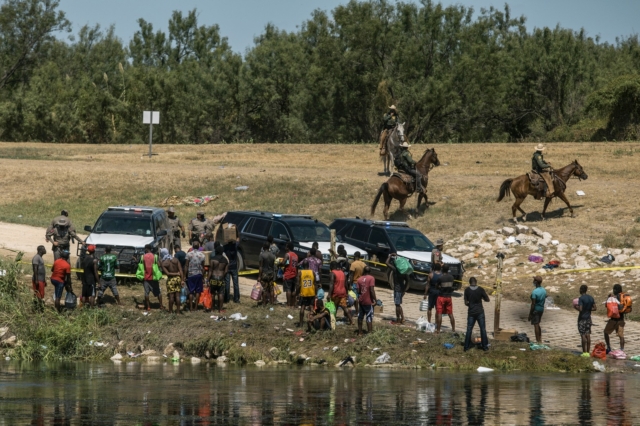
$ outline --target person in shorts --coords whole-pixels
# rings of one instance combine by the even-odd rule
[[[70,283],[71,267],[69,261],[69,251],[63,250],[59,259],[55,260],[52,267],[51,282],[54,287],[55,302],[54,300],[55,307],[58,312],[62,311],[61,302],[62,295],[64,287],[67,287],[68,291],[71,291]]]
[[[375,279],[370,273],[370,267],[366,265],[363,269],[363,273],[356,282],[359,306],[358,319],[358,335],[363,335],[363,321],[366,321],[368,334],[372,332],[372,325],[374,312],[374,308],[377,298],[375,292]]]
[[[533,280],[534,287],[535,287],[531,294],[531,306],[528,319],[534,327],[535,337],[538,344],[542,343],[541,331],[541,327],[540,325],[542,316],[544,312],[544,305],[547,294],[545,289],[541,286],[543,279],[539,276],[535,276]]]
[[[591,312],[596,310],[595,301],[592,296],[587,294],[588,288],[586,285],[581,285],[580,290],[580,296],[578,300],[578,304],[573,307],[579,311],[578,318],[578,330],[581,337],[582,351],[582,356],[586,357],[590,355],[590,338],[592,321]]]
[[[286,294],[287,304],[288,307],[295,307],[295,292],[298,273],[297,266],[298,268],[298,256],[293,250],[294,247],[292,242],[287,242],[286,246],[287,252],[280,266],[284,266],[283,285],[283,290]]]
[[[200,296],[203,291],[204,275],[204,267],[205,255],[200,249],[200,244],[198,240],[192,242],[192,250],[187,253],[186,260],[186,266],[187,276],[186,283],[189,294],[188,300],[189,310],[193,312],[197,310]]]
[[[620,350],[624,351],[625,340],[624,338],[625,316],[626,313],[630,312],[630,307],[628,307],[624,300],[630,297],[622,292],[622,286],[616,283],[613,287],[613,293],[607,297],[615,297],[619,302],[618,306],[619,318],[609,318],[604,329],[604,335],[607,351],[608,354],[611,350],[610,339],[610,335],[615,331],[619,338],[620,344]]]
[[[438,289],[436,287],[435,283],[441,275],[441,263],[432,263],[432,268],[428,276],[427,284],[425,288],[424,299],[428,299],[428,303],[427,318],[428,322],[431,323],[433,309],[436,307],[437,300],[439,293]]]
[[[313,310],[315,300],[316,300],[317,287],[318,283],[316,281],[314,272],[310,268],[309,264],[303,262],[301,266],[302,268],[298,274],[298,284],[297,286],[300,297],[299,327],[303,327],[304,313],[305,309],[311,311]]]
[[[119,264],[117,256],[111,253],[112,249],[109,245],[105,249],[105,254],[100,257],[98,264],[99,271],[101,272],[100,283],[97,294],[98,304],[102,304],[102,298],[107,288],[111,289],[111,291],[118,305],[121,305],[119,294],[117,287],[117,281],[115,276],[116,270],[119,266]]]
[[[217,295],[217,301],[219,313],[223,313],[223,305],[225,290],[225,277],[228,271],[229,263],[228,259],[224,255],[224,251],[223,246],[219,245],[215,247],[215,256],[210,259],[209,274],[208,279],[210,291],[214,303],[215,305]]]
[[[176,308],[175,313],[180,315],[180,294],[184,281],[184,274],[179,260],[174,256],[172,256],[167,248],[162,248],[160,251],[161,258],[160,265],[163,272],[167,277],[166,288],[167,286],[168,309],[169,313],[174,313],[173,306],[175,305]]]
[[[353,322],[351,313],[347,306],[347,286],[345,273],[340,266],[337,261],[332,261],[330,264],[330,284],[327,298],[335,303],[336,309],[341,308],[350,326]]]
[[[145,307],[149,312],[151,308],[149,295],[152,293],[158,299],[161,310],[164,310],[159,282],[153,278],[153,266],[156,261],[156,257],[152,252],[152,246],[147,244],[145,247],[145,254],[143,255],[144,271],[145,271],[143,283],[145,299]]]
[[[328,309],[324,307],[324,302],[321,300],[317,300],[313,312],[308,315],[307,327],[307,331],[311,333],[312,329],[316,330],[331,330],[331,324],[330,313]]]
[[[442,322],[442,315],[448,315],[451,324],[452,332],[455,332],[455,319],[453,313],[453,309],[452,300],[454,280],[453,276],[449,274],[449,265],[445,264],[441,266],[442,274],[436,279],[435,286],[438,291],[438,295],[436,303],[436,332],[440,334]]]
[[[275,256],[270,249],[270,244],[268,241],[263,244],[262,250],[259,256],[259,280],[262,286],[262,291],[263,305],[271,304],[275,303],[274,295],[275,263]]]
[[[395,262],[397,257],[397,253],[391,253],[386,262],[387,267],[393,272],[394,292],[393,294],[396,314],[396,321],[391,324],[399,325],[404,324],[404,316],[402,306],[403,297],[407,290],[408,290],[409,282],[406,276],[400,273],[396,267]]]
[[[99,282],[98,267],[98,262],[94,255],[96,249],[95,245],[89,245],[87,248],[87,254],[82,261],[82,267],[83,271],[82,278],[82,289],[81,300],[83,305],[87,305],[93,308],[95,300],[96,286]]]
[[[32,259],[32,286],[35,298],[41,306],[44,304],[44,298],[46,283],[46,276],[45,265],[43,257],[46,253],[46,249],[43,245],[37,246],[37,254]]]

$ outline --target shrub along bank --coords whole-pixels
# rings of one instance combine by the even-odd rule
[[[377,358],[385,352],[391,357],[384,367],[446,369],[468,371],[482,366],[501,371],[561,372],[584,372],[593,370],[592,361],[561,350],[546,350],[530,351],[526,344],[493,341],[489,352],[479,350],[463,351],[463,333],[426,334],[409,327],[388,325],[385,321],[375,321],[373,333],[358,338],[354,326],[338,325],[335,330],[308,334],[294,326],[298,312],[279,306],[271,308],[259,306],[252,300],[243,298],[240,304],[230,305],[226,315],[240,311],[247,319],[239,321],[217,321],[210,317],[216,313],[197,312],[172,315],[156,310],[146,315],[125,301],[125,306],[108,305],[104,308],[72,310],[58,315],[49,303],[42,309],[34,304],[30,291],[30,278],[25,277],[20,265],[11,260],[0,258],[0,270],[6,271],[0,278],[0,353],[4,357],[29,361],[78,360],[107,360],[115,355],[124,360],[133,357],[140,362],[184,362],[195,356],[194,362],[203,361],[251,364],[261,360],[267,365],[292,364],[315,364],[333,367],[348,357],[353,358],[355,367],[374,366]],[[444,343],[453,343],[453,349],[445,349]]]

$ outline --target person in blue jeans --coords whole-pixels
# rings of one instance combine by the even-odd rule
[[[233,299],[234,303],[240,303],[240,294],[238,276],[238,251],[239,239],[234,241],[230,241],[222,247],[224,248],[224,253],[228,259],[229,263],[228,267],[228,271],[224,278],[225,284],[224,303],[229,303],[230,297],[230,284],[233,279],[233,292],[234,290]]]
[[[486,330],[485,317],[483,305],[483,301],[487,302],[491,301],[485,290],[477,285],[477,279],[474,277],[470,277],[469,282],[470,286],[465,289],[464,296],[464,304],[468,307],[467,328],[465,339],[464,350],[465,351],[469,350],[472,346],[471,337],[475,323],[477,322],[480,329],[482,350],[487,351],[488,349],[488,340]]]

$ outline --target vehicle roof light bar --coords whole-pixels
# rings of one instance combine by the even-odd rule
[[[310,215],[306,215],[288,214],[272,214],[272,217],[275,218],[299,218],[312,219],[312,216]]]
[[[409,227],[409,226],[406,222],[390,221],[375,221],[371,223],[375,224],[373,225],[393,226],[405,227]]]

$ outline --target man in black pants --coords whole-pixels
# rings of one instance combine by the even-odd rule
[[[482,301],[489,302],[490,300],[485,290],[477,285],[477,281],[475,277],[470,277],[469,282],[470,286],[465,289],[464,296],[464,304],[468,307],[467,328],[465,340],[464,349],[466,352],[471,346],[471,336],[474,325],[477,322],[480,329],[482,349],[487,352],[488,348],[488,340],[487,336],[484,311]]]

